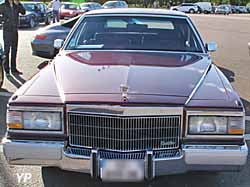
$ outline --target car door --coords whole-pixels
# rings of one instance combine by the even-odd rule
[[[37,5],[36,3],[37,10],[36,8],[36,13],[38,17],[38,20],[40,23],[43,22],[44,18],[44,9],[42,5],[43,4],[38,3]]]
[[[180,5],[180,7],[178,9],[179,11],[186,12],[186,4],[184,4]]]

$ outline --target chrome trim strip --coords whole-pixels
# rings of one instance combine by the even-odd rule
[[[204,116],[202,115],[209,116],[222,116],[231,117],[229,116],[238,117],[243,117],[243,128],[245,128],[245,114],[244,112],[234,111],[198,111],[192,110],[194,111],[187,111],[186,114],[186,122],[185,136],[186,138],[195,139],[199,138],[200,139],[209,139],[207,140],[216,139],[237,139],[244,138],[244,134],[242,135],[232,135],[228,134],[222,135],[189,135],[188,132],[189,125],[188,122],[189,116],[198,115]]]
[[[190,24],[193,31],[198,39],[199,43],[200,44],[203,51],[203,53],[207,53],[207,50],[205,49],[204,42],[203,42],[200,34],[194,24],[191,18],[192,17],[187,16],[187,19],[189,23]]]
[[[207,68],[204,72],[204,73],[197,84],[196,85],[194,89],[192,91],[185,103],[186,106],[189,102],[190,102],[192,98],[195,94],[205,79],[206,76],[210,69],[210,67],[211,69],[213,65],[210,63]]]
[[[146,116],[165,115],[183,115],[183,107],[135,107],[133,106],[129,107],[117,105],[67,105],[66,107],[67,113],[76,111],[78,113],[87,113],[100,115],[112,115],[112,111],[113,112],[115,116],[142,116]],[[94,110],[91,113],[90,110]],[[99,111],[103,109],[103,112]],[[117,114],[119,112],[122,114]]]
[[[24,106],[8,106],[8,110],[21,111],[30,112],[28,111],[33,112],[34,110],[34,112],[38,111],[39,113],[39,111],[44,112],[63,112],[63,107],[34,107],[26,106],[28,107]]]

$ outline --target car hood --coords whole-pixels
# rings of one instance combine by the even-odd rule
[[[128,104],[132,103],[143,104],[163,104],[184,105],[187,107],[224,107],[241,108],[242,106],[238,96],[226,78],[216,66],[212,64],[209,56],[205,54],[183,53],[155,52],[136,52],[92,51],[79,51],[69,52],[61,51],[59,55],[50,64],[22,86],[12,97],[9,104],[32,103],[46,104],[85,103],[101,103]],[[126,102],[123,100],[126,95]]]
[[[128,95],[132,98],[140,95],[156,97],[161,97],[165,96],[169,97],[176,97],[183,101],[187,99],[211,63],[208,56],[197,55],[186,53],[169,53],[121,52],[98,52],[78,51],[80,52],[67,53],[59,55],[55,60],[55,73],[60,86],[61,91],[64,95],[66,99],[72,97],[72,95],[93,94],[103,95],[108,94],[117,94],[121,98],[121,86],[128,87]]]
[[[69,33],[71,28],[65,27],[60,23],[56,23],[49,25],[38,30],[37,33],[38,34],[50,34],[48,33],[59,35],[57,34],[63,33],[67,33],[65,34]]]

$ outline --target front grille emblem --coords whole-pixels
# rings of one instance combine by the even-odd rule
[[[127,102],[128,100],[128,91],[129,89],[127,85],[122,84],[121,83],[120,88],[122,94],[122,98],[123,102]]]

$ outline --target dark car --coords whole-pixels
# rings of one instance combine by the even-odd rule
[[[95,10],[98,9],[102,9],[103,8],[99,3],[93,2],[87,2],[89,3],[84,3],[80,4],[81,9],[87,11]]]
[[[3,55],[4,57],[3,52],[3,48],[1,42],[0,45],[0,89],[2,86],[4,78],[3,63]]]
[[[24,15],[19,14],[19,23],[21,27],[23,26],[27,26],[31,28],[32,28],[39,24],[40,23],[44,23],[47,25],[51,23],[52,19],[52,11],[46,8],[48,7],[43,3],[41,2],[22,2],[23,5],[26,10],[26,14]]]
[[[250,13],[250,6],[246,6],[247,12]]]
[[[248,13],[248,11],[246,7],[247,6],[237,6],[237,13]]]
[[[3,17],[1,13],[0,15],[0,23],[1,25],[3,21]],[[4,3],[5,0],[0,0],[0,4]]]
[[[104,9],[105,8],[128,8],[128,4],[124,1],[108,1],[106,2],[102,5]]]
[[[55,59],[28,81],[10,98],[6,114],[7,122],[7,132],[2,141],[4,155],[9,164],[59,167],[64,170],[87,173],[96,179],[101,179],[105,181],[129,181],[150,180],[158,176],[181,173],[189,171],[239,171],[246,163],[249,152],[244,138],[245,116],[243,104],[239,96],[234,90],[225,76],[212,61],[210,53],[216,50],[216,44],[212,42],[204,44],[190,17],[181,12],[156,9],[132,9],[106,9],[90,11],[83,15],[75,25],[69,34],[65,42],[60,39],[55,40],[54,45],[56,49],[61,49]]]
[[[53,45],[55,39],[61,39],[65,40],[67,36],[71,29],[77,21],[78,20],[80,16],[73,18],[64,22],[62,22],[50,25],[46,27],[42,28],[36,32],[36,34],[31,42],[32,49],[33,55],[38,56],[44,58],[48,58],[50,59],[54,57],[56,51]]]

